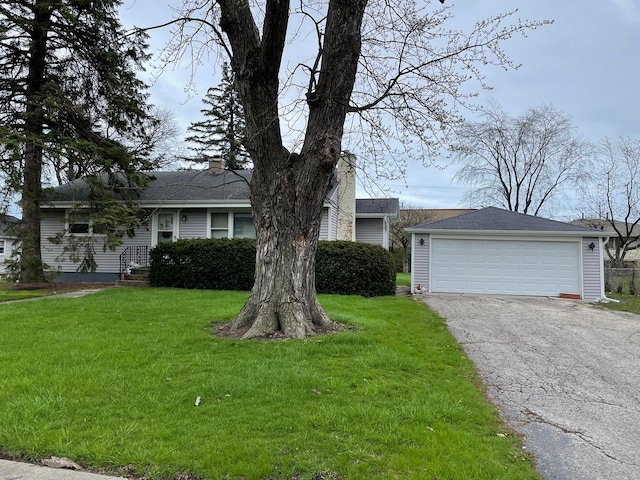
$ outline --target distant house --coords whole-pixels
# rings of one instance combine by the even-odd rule
[[[609,238],[605,246],[605,260],[613,260],[617,246],[622,247],[621,241],[616,230],[626,235],[628,226],[624,221],[614,220],[612,225],[611,221],[607,219],[593,218],[581,218],[570,223],[597,230],[602,234],[606,234]],[[640,261],[640,225],[634,225],[631,229],[626,247],[627,251],[623,260],[630,261]]]
[[[160,243],[192,238],[255,238],[250,202],[249,182],[252,175],[251,170],[225,171],[219,162],[210,162],[209,169],[150,173],[150,184],[141,192],[138,200],[140,207],[148,212],[147,221],[135,228],[133,238],[125,237],[122,245],[114,251],[103,252],[100,233],[94,230],[89,214],[70,220],[69,211],[87,203],[88,188],[83,179],[55,188],[42,208],[42,260],[58,271],[57,281],[116,281],[129,263],[146,263],[149,249]],[[340,159],[333,187],[325,198],[319,240],[345,240],[372,243],[388,248],[389,238],[389,220],[398,216],[398,199],[355,200],[355,157],[348,155]],[[98,266],[95,272],[82,274],[78,272],[79,264],[61,256],[64,245],[74,236],[92,237],[96,244],[96,262]],[[63,232],[63,244],[55,244],[47,240]]]
[[[391,222],[399,219],[399,203],[397,198],[381,198],[377,199],[356,199],[356,203],[355,220],[356,224],[355,233],[355,241],[380,245],[387,249],[389,248],[390,234],[390,226]]]
[[[17,235],[16,228],[19,222],[19,219],[10,215],[0,216],[0,276],[7,274],[5,261],[9,260],[17,243]]]

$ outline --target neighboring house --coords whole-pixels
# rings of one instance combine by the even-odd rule
[[[382,198],[380,199],[356,199],[355,228],[355,241],[380,245],[387,249],[389,248],[390,232],[390,222],[399,220],[399,200],[396,198]]]
[[[412,292],[427,292],[551,296],[569,294],[583,299],[594,300],[604,297],[603,245],[609,236],[589,228],[489,207],[451,218],[420,225],[407,229],[412,235]]]
[[[16,229],[19,219],[10,215],[2,215],[0,218],[0,276],[7,274],[5,260],[9,260],[17,243],[17,234]]]
[[[419,218],[425,223],[441,220],[468,213],[475,211],[477,209],[402,209],[400,213],[400,219],[404,221],[405,217],[407,220]]]
[[[624,234],[627,230],[627,226],[624,221],[614,220],[615,228],[608,219],[591,218],[581,218],[570,223],[577,225],[598,230],[609,237],[605,251],[609,250],[614,257],[617,246],[621,243],[616,229]],[[634,239],[629,242],[627,246],[627,251],[624,258],[625,261],[636,261],[640,260],[640,241]],[[630,237],[635,238],[640,237],[640,225],[635,225],[631,230]],[[604,260],[612,260],[607,253]]]
[[[149,212],[148,221],[136,228],[134,238],[125,237],[122,245],[114,251],[103,251],[99,232],[94,232],[89,215],[69,223],[69,211],[87,201],[87,187],[82,179],[56,188],[42,207],[42,261],[59,271],[56,281],[115,281],[130,263],[146,263],[149,249],[159,243],[194,238],[255,238],[249,195],[250,170],[224,171],[219,162],[211,162],[208,170],[195,170],[150,173],[151,181],[137,200],[140,206]],[[324,240],[337,240],[364,241],[388,247],[388,230],[389,218],[397,214],[398,199],[369,200],[359,204],[355,197],[355,157],[347,155],[340,160],[333,187],[327,196],[323,210],[319,239]],[[98,266],[95,272],[83,274],[78,272],[79,263],[61,257],[63,247],[47,240],[63,231],[66,237],[79,236],[95,238],[95,260]],[[363,229],[367,231],[366,235],[358,234]],[[361,225],[360,220],[369,221]]]

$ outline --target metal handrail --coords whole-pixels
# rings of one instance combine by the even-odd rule
[[[123,279],[125,274],[132,268],[146,267],[148,266],[149,250],[149,246],[128,246],[120,255],[120,279]]]

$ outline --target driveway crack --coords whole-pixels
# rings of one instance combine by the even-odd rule
[[[619,459],[609,453],[603,448],[595,443],[580,430],[573,430],[564,426],[548,420],[530,409],[526,408],[523,412],[530,422],[534,422],[550,426],[559,430],[568,435],[573,435],[600,452],[606,457],[619,463],[624,464]]]

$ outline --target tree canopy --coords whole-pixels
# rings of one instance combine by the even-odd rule
[[[625,136],[620,136],[615,139],[605,138],[598,144],[596,160],[590,173],[589,181],[583,186],[579,208],[582,218],[580,223],[609,232],[613,240],[606,245],[607,256],[614,266],[622,265],[629,251],[638,248],[640,239],[640,140]]]
[[[576,135],[571,119],[551,106],[532,108],[518,117],[512,117],[499,107],[495,106],[485,112],[481,121],[466,123],[459,129],[456,160],[461,166],[454,179],[470,185],[470,193],[465,197],[470,206],[497,206],[516,212],[537,215],[545,208],[552,210],[554,201],[559,198],[571,187],[575,188],[587,178],[592,158],[591,144]]]
[[[221,83],[217,86],[209,88],[206,95],[202,101],[208,107],[201,110],[204,119],[192,123],[188,129],[191,133],[185,140],[194,144],[191,148],[195,155],[188,159],[195,162],[204,162],[216,159],[222,159],[227,170],[235,170],[243,168],[250,162],[249,155],[244,147],[245,123],[243,108],[234,85],[233,74],[226,62],[222,67],[222,76]]]
[[[41,258],[40,207],[45,198],[43,186],[57,181],[70,181],[80,177],[93,177],[90,200],[106,202],[104,181],[117,189],[122,199],[145,180],[139,172],[153,168],[148,156],[152,145],[147,129],[155,123],[147,105],[146,86],[137,78],[135,72],[146,58],[145,34],[125,35],[117,15],[118,0],[10,0],[0,3],[0,161],[5,188],[20,193],[23,218],[21,235],[20,276],[23,281],[43,281],[44,275]],[[121,235],[127,228],[114,219],[110,224],[115,235]],[[113,215],[123,204],[112,202],[108,211]],[[96,215],[105,211],[105,204],[92,210]]]

